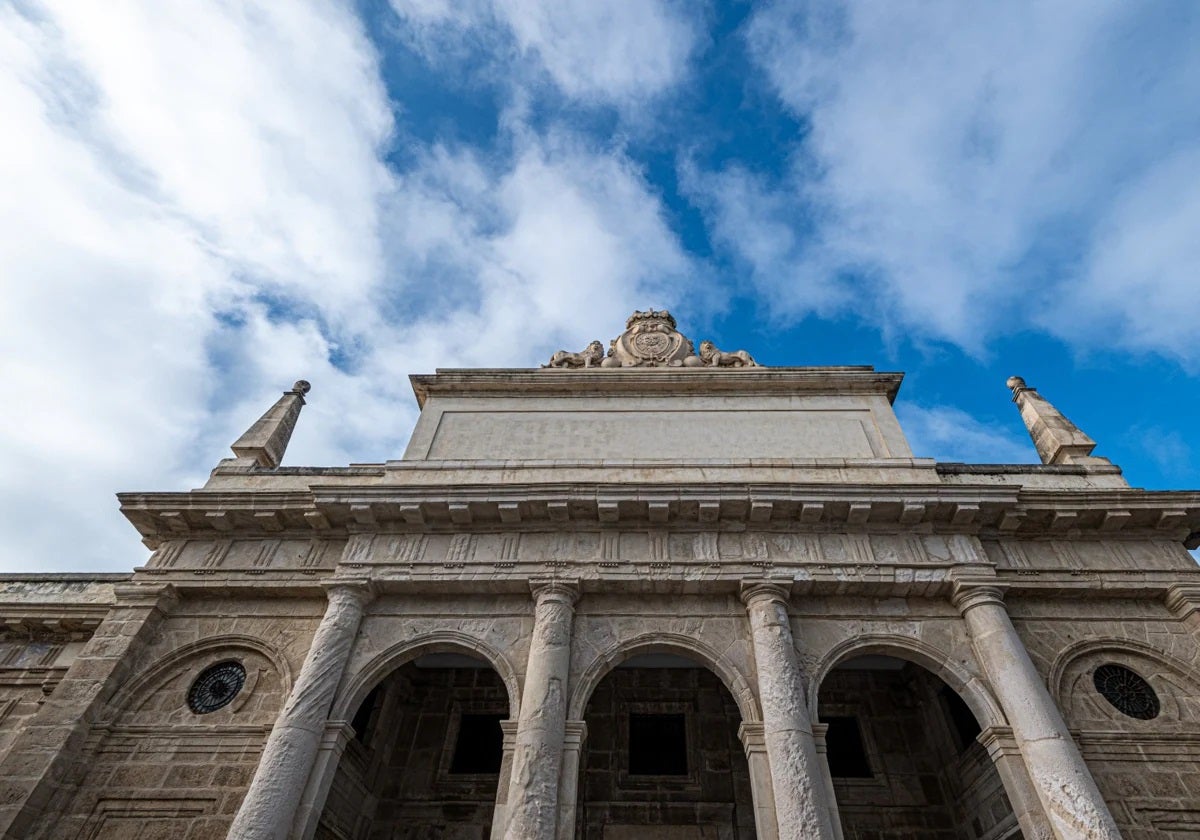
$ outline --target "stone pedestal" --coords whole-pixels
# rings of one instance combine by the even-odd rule
[[[792,636],[787,607],[788,592],[783,586],[766,581],[743,584],[742,597],[749,615],[762,711],[764,738],[768,755],[780,840],[833,840],[833,832],[804,693],[802,676]]]
[[[770,769],[762,723],[750,723],[744,722],[740,725],[738,733],[746,754],[753,799],[757,840],[778,840],[779,835],[776,817],[776,810],[771,781]]]
[[[565,737],[567,690],[574,605],[578,597],[578,587],[559,581],[534,583],[535,615],[520,711],[509,793],[508,823],[504,835],[505,840],[555,840],[558,811],[557,803]]]
[[[565,726],[562,771],[559,787],[559,797],[558,808],[559,812],[557,834],[558,840],[570,840],[574,838],[577,815],[578,793],[581,754],[587,736],[587,726],[583,720],[573,721],[567,720]]]
[[[498,781],[490,837],[499,838],[503,836],[508,817],[508,801],[515,748],[518,720],[512,719],[500,722],[503,735],[501,768]]]
[[[992,726],[982,732],[977,739],[987,751],[997,770],[1021,828],[1024,840],[1054,840],[1055,835],[1045,814],[1040,800],[1023,763],[1018,745],[1010,727]]]
[[[829,812],[831,826],[835,840],[843,840],[843,833],[834,786],[828,760],[826,737],[829,724],[814,724],[812,728],[824,787],[826,792],[826,801]]]
[[[332,720],[327,722],[308,781],[294,825],[296,829],[294,835],[302,840],[312,840],[316,832],[329,788],[347,746],[354,736],[354,730],[349,722]]]
[[[954,595],[954,602],[966,621],[976,655],[1004,711],[1021,752],[1027,771],[1056,837],[1066,840],[1085,837],[1091,840],[1120,840],[1120,833],[1059,711],[1015,630],[1003,602],[1003,588],[993,585],[960,585]]]
[[[328,715],[357,634],[365,606],[373,596],[373,589],[366,580],[334,581],[327,584],[328,605],[292,691],[270,734],[254,778],[228,835],[241,840],[283,840],[289,836],[325,731]]]

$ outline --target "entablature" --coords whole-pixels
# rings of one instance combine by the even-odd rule
[[[586,483],[521,485],[313,487],[305,491],[281,492],[250,491],[120,494],[121,508],[152,549],[165,539],[212,536],[344,535],[367,531],[438,532],[640,526],[686,530],[756,527],[793,532],[861,531],[866,532],[964,533],[988,537],[1053,538],[1147,538],[1186,541],[1200,531],[1200,493],[1176,491],[1100,490],[1081,492],[1029,490],[1003,485],[972,486],[904,485],[866,486],[706,483],[669,485]]]

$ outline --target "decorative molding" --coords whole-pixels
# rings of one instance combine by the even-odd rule
[[[1107,540],[1132,539],[1182,540],[1200,528],[1200,492],[1113,490],[1080,492],[1031,490],[999,485],[832,484],[610,483],[573,482],[569,485],[509,482],[498,486],[413,484],[335,488],[264,493],[260,491],[121,494],[122,510],[148,541],[159,548],[150,565],[170,568],[179,558],[173,542],[182,536],[306,538],[316,533],[344,534],[352,530],[412,530],[424,532],[503,527],[537,528],[564,522],[618,524],[648,523],[686,527],[720,522],[797,529],[897,532],[921,528],[936,533],[967,533],[993,538],[1001,536],[1035,537],[1061,534]]]

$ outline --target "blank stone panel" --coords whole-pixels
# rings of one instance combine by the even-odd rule
[[[498,412],[449,411],[442,414],[427,457],[431,459],[553,459],[722,459],[781,458],[788,459],[886,457],[881,444],[868,430],[871,426],[870,411],[760,411],[730,410],[676,411],[644,410],[640,411],[592,411]]]

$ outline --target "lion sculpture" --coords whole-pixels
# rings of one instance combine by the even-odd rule
[[[759,366],[746,350],[738,350],[734,352],[721,352],[711,341],[703,340],[700,345],[700,359],[705,366],[718,367],[746,367]]]
[[[604,348],[600,341],[594,340],[582,351],[577,353],[563,350],[558,351],[553,354],[548,364],[542,366],[546,368],[589,368],[599,366],[604,358]]]

